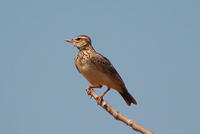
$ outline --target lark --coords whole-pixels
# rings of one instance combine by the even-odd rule
[[[86,89],[98,88],[102,88],[102,86],[107,86],[107,90],[100,96],[98,96],[102,99],[104,98],[103,97],[111,88],[114,89],[119,92],[119,93],[123,98],[125,101],[130,107],[131,103],[136,104],[137,104],[136,100],[134,98],[128,91],[122,79],[116,70],[108,59],[99,53],[95,51],[95,50],[92,45],[90,37],[89,37],[85,35],[80,35],[70,40],[64,40],[67,42],[71,43],[79,49],[79,53],[75,56],[75,64],[77,69],[90,83],[91,85]]]

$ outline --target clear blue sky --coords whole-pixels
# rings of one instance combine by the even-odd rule
[[[0,2],[0,122],[0,134],[66,134],[75,133],[92,134],[113,133],[117,134],[126,133],[133,133],[132,129],[114,119],[97,105],[86,93],[85,89],[89,84],[78,72],[74,65],[74,57],[78,50],[70,44],[64,42],[65,39],[72,38],[80,34],[84,34],[89,35],[92,39],[94,48],[99,52],[109,58],[124,80],[129,91],[138,100],[138,105],[134,106],[128,107],[119,94],[113,89],[103,98],[119,111],[133,119],[140,124],[147,128],[152,130],[157,134],[178,134],[199,133],[200,108],[199,104],[200,84],[200,9],[198,0],[169,0],[165,1],[155,0],[126,0],[128,1],[106,0],[97,1],[91,0],[64,0],[60,1],[38,0],[31,1],[23,0],[4,0]],[[100,95],[105,89],[97,91]]]

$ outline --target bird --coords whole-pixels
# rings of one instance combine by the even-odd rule
[[[75,60],[75,65],[77,69],[89,82],[91,85],[86,89],[92,90],[90,89],[97,88],[102,88],[103,86],[107,86],[107,90],[100,96],[99,95],[100,99],[103,99],[104,95],[111,89],[113,89],[117,91],[122,97],[128,105],[129,107],[132,103],[136,105],[137,103],[133,96],[129,93],[121,77],[109,60],[101,54],[96,51],[93,47],[90,37],[86,35],[78,35],[78,36],[72,39],[65,40],[66,42],[71,43],[76,47],[77,47],[79,51],[74,60]]]

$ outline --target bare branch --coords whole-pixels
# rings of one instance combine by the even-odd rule
[[[121,121],[129,126],[134,130],[143,134],[153,134],[153,132],[152,131],[145,128],[134,121],[132,120],[120,113],[112,107],[106,102],[104,100],[100,100],[99,97],[93,89],[86,89],[86,90],[89,96],[90,95],[95,99],[98,105],[99,105],[103,108],[109,113],[117,120]]]

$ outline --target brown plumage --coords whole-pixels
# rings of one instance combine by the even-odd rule
[[[104,85],[108,87],[108,88],[104,94],[100,96],[102,98],[110,89],[111,88],[117,90],[130,107],[131,103],[136,104],[138,103],[136,101],[128,91],[122,79],[109,60],[105,57],[99,53],[95,51],[93,47],[92,48],[91,40],[88,36],[84,35],[80,35],[70,40],[65,40],[68,42],[72,43],[79,49],[79,53],[76,55],[75,60],[75,64],[77,69],[92,85],[87,88],[100,88]]]

